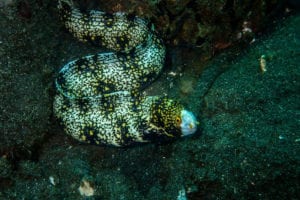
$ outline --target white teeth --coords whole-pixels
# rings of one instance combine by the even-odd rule
[[[183,136],[185,136],[190,135],[195,133],[197,129],[197,122],[196,118],[192,112],[186,110],[182,110],[181,113],[181,117],[182,121],[180,126],[181,126],[182,137]]]

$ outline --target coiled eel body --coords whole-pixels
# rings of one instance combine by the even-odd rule
[[[80,141],[96,144],[105,144],[117,146],[126,146],[142,142],[160,142],[173,139],[194,133],[197,129],[195,117],[192,113],[184,109],[182,105],[175,101],[166,97],[141,95],[141,91],[159,75],[164,64],[165,54],[165,48],[162,42],[153,31],[149,29],[146,22],[140,18],[122,13],[109,14],[94,10],[83,13],[66,0],[61,0],[58,7],[66,27],[77,39],[84,42],[88,41],[111,50],[111,52],[86,56],[67,63],[60,71],[55,81],[57,92],[54,102],[54,113],[61,121],[67,134]]]

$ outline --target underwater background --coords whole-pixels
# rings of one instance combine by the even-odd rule
[[[300,68],[300,18],[298,1],[275,0],[271,1],[232,1],[228,0],[206,1],[201,0],[113,1],[80,0],[75,2],[81,9],[99,9],[111,13],[121,11],[137,15],[150,21],[166,45],[167,57],[164,69],[160,77],[143,92],[149,95],[167,95],[178,100],[195,113],[200,123],[196,134],[167,144],[148,144],[125,148],[118,148],[83,144],[66,135],[54,116],[52,106],[55,93],[54,80],[62,66],[67,62],[76,58],[104,50],[90,44],[78,42],[65,28],[59,17],[57,1],[45,0],[1,0],[0,5],[0,176],[0,199],[187,199],[300,199],[300,132],[300,86],[299,82]]]

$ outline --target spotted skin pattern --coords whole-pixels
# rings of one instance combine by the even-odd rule
[[[61,0],[58,7],[66,27],[79,41],[88,42],[100,45],[112,50],[111,52],[86,56],[67,63],[60,71],[55,81],[57,92],[54,102],[54,112],[56,116],[62,123],[67,134],[80,141],[93,144],[106,144],[116,146],[128,146],[136,143],[169,141],[182,136],[180,124],[183,106],[170,98],[155,96],[142,96],[141,91],[159,75],[164,64],[165,54],[165,48],[161,40],[148,27],[146,22],[139,18],[121,13],[109,14],[99,11],[81,12],[66,0]]]
[[[119,12],[112,14],[94,10],[87,12],[82,12],[77,8],[69,5],[72,3],[67,3],[63,1],[60,1],[58,6],[61,13],[62,18],[65,23],[66,28],[79,40],[85,42],[89,41],[97,45],[103,46],[118,52],[120,51],[127,52],[140,45],[145,41],[149,34],[147,23],[143,20],[133,15],[129,15],[121,12]]]
[[[110,52],[87,56],[70,62],[62,68],[60,73],[56,81],[56,85],[58,90],[68,97],[77,98],[97,96],[103,94],[108,94],[117,91],[126,91],[139,90],[144,88],[158,76],[162,68],[164,62],[165,50],[161,41],[153,34],[149,34],[146,44],[135,49],[137,50],[129,54],[121,54]]]

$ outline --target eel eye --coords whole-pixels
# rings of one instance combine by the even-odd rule
[[[180,117],[176,117],[176,122],[179,126],[181,123],[181,118]]]

